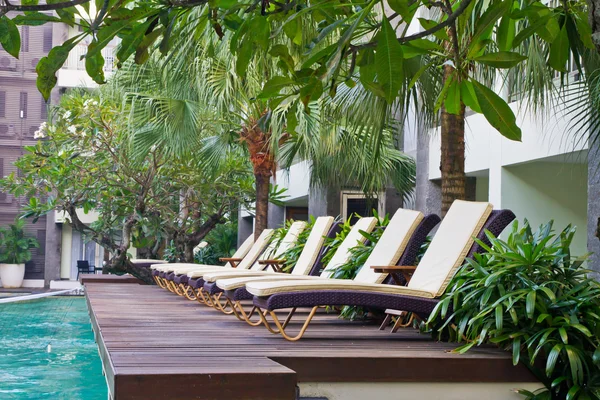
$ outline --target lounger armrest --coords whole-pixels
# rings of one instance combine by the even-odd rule
[[[228,263],[234,268],[236,268],[239,262],[240,262],[244,259],[242,258],[235,258],[223,257],[218,259],[220,260],[218,261]]]
[[[414,270],[418,267],[414,266],[399,266],[395,265],[393,266],[371,266],[371,267],[375,272],[382,273],[388,273],[404,271],[410,272],[414,272]]]
[[[268,267],[270,266],[275,272],[282,272],[281,266],[285,263],[285,260],[279,259],[269,259],[265,260],[258,260],[259,264],[264,265]]]
[[[403,280],[408,283],[417,267],[415,266],[399,266],[396,265],[392,266],[370,266],[374,271],[378,273],[389,273],[396,284],[400,285],[404,284]]]

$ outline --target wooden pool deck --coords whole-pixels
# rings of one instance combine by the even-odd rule
[[[380,331],[374,325],[340,320],[331,315],[321,315],[313,323],[302,340],[293,343],[271,334],[263,327],[251,327],[232,316],[188,300],[154,286],[138,285],[133,280],[93,278],[84,280],[90,314],[111,395],[114,400],[165,399],[297,399],[297,385],[305,383],[389,383],[393,382],[480,383],[503,383],[532,382],[536,381],[524,366],[512,366],[509,354],[494,348],[478,348],[465,355],[457,355],[449,352],[455,345],[436,342],[412,329],[405,329],[396,334]]]

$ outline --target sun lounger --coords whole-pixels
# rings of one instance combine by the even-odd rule
[[[426,320],[455,273],[470,253],[474,243],[474,237],[484,238],[483,231],[487,229],[497,236],[514,218],[514,214],[507,210],[492,213],[492,204],[461,201],[455,201],[442,222],[428,249],[420,262],[407,286],[378,283],[382,278],[374,273],[371,267],[380,267],[376,261],[365,263],[355,280],[323,280],[265,281],[254,282],[246,284],[246,290],[254,296],[254,304],[263,323],[271,332],[280,333],[288,340],[298,340],[303,336],[312,318],[320,306],[341,306],[345,305],[400,310],[415,313]],[[312,307],[297,336],[292,336],[284,331],[297,307]],[[279,321],[275,311],[282,309],[293,309],[283,323]],[[266,319],[267,312],[272,317],[275,327]]]

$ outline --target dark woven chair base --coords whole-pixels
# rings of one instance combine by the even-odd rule
[[[224,295],[228,298],[233,301],[251,300],[255,297],[247,291],[245,287],[235,289],[231,290],[226,290]]]
[[[190,278],[187,283],[188,285],[194,289],[198,289],[203,288],[205,281],[201,278]]]
[[[223,291],[223,290],[217,286],[216,282],[205,282],[203,286],[204,290],[211,295],[213,295],[224,292]]]
[[[169,281],[173,281],[175,277],[175,273],[173,272],[171,272],[167,274],[166,273],[164,278]]]
[[[187,284],[189,280],[189,278],[188,276],[184,274],[185,275],[176,275],[174,278],[174,282],[177,284]]]
[[[362,292],[351,290],[324,290],[322,291],[312,291],[281,293],[276,294],[266,297],[254,297],[254,305],[266,310],[273,311],[279,309],[298,307],[311,307],[323,305],[340,306],[344,305],[386,309],[393,309],[414,312],[421,315],[429,315],[439,301],[438,299],[431,299],[402,295],[367,292]]]
[[[159,276],[160,272],[161,271],[156,270],[152,270],[151,275],[152,273],[153,278],[155,276]]]

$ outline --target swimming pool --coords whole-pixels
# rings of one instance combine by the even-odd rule
[[[0,399],[5,400],[45,399],[84,400],[107,399],[106,382],[102,374],[102,366],[94,340],[84,297],[72,297],[52,297],[31,301],[0,304]],[[51,351],[47,352],[50,344]]]

